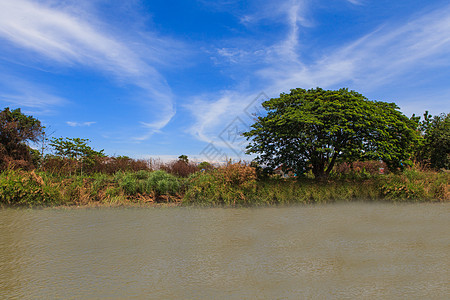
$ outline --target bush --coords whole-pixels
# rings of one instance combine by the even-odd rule
[[[120,173],[116,174],[116,178],[118,181],[120,186],[124,191],[126,195],[148,194],[148,195],[155,194],[155,196],[166,195],[174,195],[180,191],[180,184],[177,178],[172,175],[160,170],[151,172],[145,171],[141,171],[133,173]]]
[[[384,173],[389,172],[385,163],[380,161],[356,161],[350,163],[346,162],[338,164],[333,168],[332,177],[337,178],[367,179],[375,176],[379,175],[379,170],[384,168]]]
[[[9,206],[38,206],[54,204],[59,202],[61,198],[59,191],[56,185],[53,185],[38,174],[33,171],[29,172],[18,170],[6,170],[0,174],[0,203]]]
[[[418,201],[422,200],[441,201],[450,201],[450,195],[449,187],[450,177],[450,173],[445,172],[421,171],[415,168],[410,168],[399,174],[390,174],[381,178],[379,183],[380,187],[381,197],[390,200],[400,201],[403,200],[413,200]]]
[[[199,169],[196,164],[187,162],[183,160],[178,160],[165,164],[161,164],[160,168],[170,174],[181,177],[187,177],[192,174],[199,171]]]
[[[240,163],[227,165],[205,173],[196,173],[190,176],[188,180],[188,189],[184,198],[185,202],[197,203],[209,205],[219,204],[230,205],[249,205],[256,190],[256,173],[255,169],[247,165]]]
[[[173,195],[180,191],[180,184],[177,178],[172,175],[160,170],[151,173],[147,181],[148,186],[155,191],[157,195],[171,194]]]
[[[151,171],[150,162],[145,160],[137,160],[126,157],[102,157],[100,156],[87,158],[83,160],[77,160],[51,155],[47,155],[44,160],[41,166],[41,170],[53,173],[53,174],[64,175],[81,174],[81,170],[85,174],[93,174],[97,173],[114,174],[118,172],[128,172]]]

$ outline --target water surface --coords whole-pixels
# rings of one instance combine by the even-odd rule
[[[349,204],[276,208],[210,209],[181,208],[116,209],[47,210],[0,210],[0,298],[17,299],[98,299],[102,298],[169,299],[292,299],[308,298],[371,299],[375,298],[444,299],[450,295],[450,204],[409,204],[405,205],[353,203]]]

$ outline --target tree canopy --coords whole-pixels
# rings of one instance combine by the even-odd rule
[[[31,116],[27,116],[21,112],[20,108],[13,110],[6,108],[0,112],[0,164],[2,169],[12,164],[21,167],[28,167],[32,162],[32,150],[27,143],[32,142],[37,142],[42,136],[43,132],[43,128],[40,121]]]
[[[291,90],[289,94],[282,93],[279,98],[273,98],[266,101],[262,104],[267,113],[263,116],[259,116],[250,131],[244,133],[250,143],[246,150],[248,154],[254,153],[258,154],[257,161],[270,167],[275,168],[281,165],[285,168],[293,170],[299,175],[311,170],[316,178],[327,177],[337,161],[376,160],[384,160],[390,169],[400,168],[409,163],[412,147],[418,138],[415,128],[417,123],[403,115],[395,104],[378,101],[371,101],[359,93],[344,88],[337,90],[324,90],[320,88],[307,90],[299,88]]]
[[[90,142],[89,139],[75,138],[51,138],[50,146],[54,149],[56,155],[61,157],[73,159],[77,159],[93,157],[98,156],[104,156],[103,150],[97,151],[91,148],[88,144]]]

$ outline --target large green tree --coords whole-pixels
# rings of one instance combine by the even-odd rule
[[[30,147],[27,143],[34,142],[38,142],[43,133],[43,128],[40,121],[31,116],[27,116],[21,112],[20,108],[12,110],[6,108],[0,112],[0,168],[4,168],[10,166],[28,167],[32,165],[34,151]]]
[[[389,103],[369,100],[359,93],[347,89],[331,90],[324,90],[320,88],[307,90],[298,88],[293,90],[288,94],[282,93],[279,98],[273,98],[266,101],[262,104],[267,112],[266,116],[259,116],[250,131],[244,133],[250,143],[246,150],[248,154],[254,153],[258,154],[257,161],[272,168],[282,165],[285,168],[291,169],[300,174],[311,170],[316,178],[323,178],[328,176],[337,161],[372,160],[384,160],[390,169],[397,169],[409,163],[412,147],[418,138],[415,128],[417,124],[402,114],[394,103]]]

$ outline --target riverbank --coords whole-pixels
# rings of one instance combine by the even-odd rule
[[[48,172],[13,170],[6,170],[0,174],[0,206],[5,207],[25,206],[30,207],[108,207],[123,206],[132,207],[197,205],[202,206],[263,206],[361,201],[416,202],[450,202],[450,174],[446,172],[421,171],[416,169],[408,169],[399,174],[371,175],[363,173],[343,176],[335,175],[325,181],[319,181],[309,178],[258,178],[255,168],[242,164],[232,164],[206,172],[197,172],[186,178],[174,176],[161,170],[155,171],[119,172],[111,175],[100,173],[85,175],[60,175]]]

